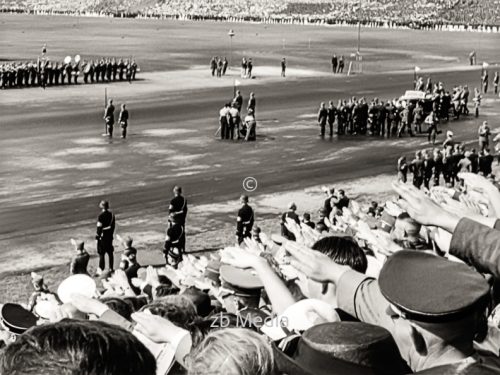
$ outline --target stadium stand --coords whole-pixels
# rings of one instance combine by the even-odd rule
[[[387,23],[416,28],[440,25],[493,26],[500,26],[500,0],[424,0],[412,1],[372,0],[368,1],[346,0],[329,1],[323,0],[290,0],[278,2],[267,0],[258,0],[250,2],[245,0],[212,0],[201,2],[196,1],[166,0],[155,1],[149,0],[132,1],[128,0],[90,0],[75,2],[68,0],[0,0],[0,11],[7,12],[102,15],[132,17],[160,17],[194,19],[271,21],[276,22],[304,21],[334,24],[345,22],[350,23],[361,21],[366,24],[371,23],[375,26],[381,26]]]

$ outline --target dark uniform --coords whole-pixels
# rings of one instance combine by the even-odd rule
[[[173,198],[170,202],[169,209],[169,215],[173,215],[174,221],[184,226],[185,224],[188,209],[187,202],[186,198],[179,194]]]
[[[281,218],[281,235],[291,241],[295,241],[296,239],[293,233],[288,230],[285,225],[287,221],[286,219],[288,218],[294,221],[298,224],[300,225],[300,221],[299,216],[294,212],[296,211],[291,210],[291,211],[284,213],[283,214]]]
[[[318,123],[320,127],[320,136],[324,137],[325,133],[325,129],[328,117],[328,112],[324,105],[324,103],[322,103],[318,112]]]
[[[123,105],[121,112],[120,111],[118,122],[120,125],[122,133],[122,138],[126,138],[127,133],[128,121],[129,117],[129,113],[127,109]]]
[[[175,222],[175,220],[169,219],[169,227],[168,227],[164,245],[164,254],[167,265],[168,264],[177,269],[177,265],[182,261],[182,256],[185,250],[185,237],[184,226],[179,223]]]
[[[98,216],[96,237],[97,243],[97,250],[99,257],[99,268],[104,271],[105,267],[105,256],[107,253],[109,260],[109,265],[110,269],[113,269],[114,260],[113,255],[114,250],[113,243],[113,239],[115,227],[115,217],[113,213],[107,209],[107,205],[102,205],[101,203],[101,207],[104,207],[102,213]]]
[[[111,100],[109,104],[105,109],[104,118],[105,120],[107,132],[110,137],[112,137],[113,132],[114,120],[114,114],[115,108]]]
[[[334,136],[333,135],[333,125],[335,121],[335,119],[337,115],[337,110],[333,103],[330,103],[330,104],[327,111],[328,111],[327,115],[328,119],[328,123],[330,132],[330,137]]]
[[[238,212],[237,223],[237,228],[236,233],[239,245],[241,244],[244,238],[251,237],[251,234],[254,222],[254,214],[253,209],[249,206],[247,202],[245,202]]]

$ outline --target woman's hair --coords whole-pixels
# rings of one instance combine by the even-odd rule
[[[146,297],[124,297],[123,300],[125,302],[131,307],[132,311],[132,312],[136,312],[140,310],[142,307],[148,303],[148,301]]]
[[[167,319],[178,326],[189,330],[189,326],[198,318],[194,304],[187,297],[176,295],[171,295],[169,296],[162,297],[142,307],[141,311],[147,310],[154,315],[158,315]]]
[[[188,362],[188,375],[216,374],[225,375],[270,375],[274,374],[274,363],[273,352],[271,346],[262,335],[256,333],[250,330],[241,328],[227,328],[210,333],[190,354]]]
[[[360,248],[355,240],[351,237],[329,236],[330,237],[325,237],[319,240],[313,245],[312,249],[316,250],[328,256],[337,264],[350,266],[352,269],[361,273],[365,273],[367,268],[367,259],[364,251]]]
[[[105,298],[101,299],[101,303],[102,302],[109,307],[108,308],[117,313],[126,319],[129,320],[131,319],[131,315],[134,311],[129,303],[120,298],[114,297],[107,297],[109,298]]]

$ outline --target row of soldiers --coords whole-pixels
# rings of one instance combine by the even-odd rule
[[[104,82],[121,81],[126,80],[130,82],[136,79],[136,74],[139,70],[135,60],[130,60],[102,58],[100,60],[76,62],[58,62],[47,59],[38,60],[37,62],[7,63],[0,65],[0,88],[5,89],[14,88],[33,87],[38,86],[44,88],[48,86],[54,86],[68,84],[78,84],[78,78],[83,72],[83,77],[84,83]]]
[[[431,112],[435,122],[442,120],[448,121],[451,113],[458,119],[461,114],[469,114],[468,105],[469,92],[467,86],[454,88],[453,95],[446,91],[439,90],[431,95],[425,100],[404,100],[395,98],[386,102],[375,98],[369,102],[364,97],[359,99],[353,97],[348,100],[339,100],[337,106],[331,100],[327,106],[323,101],[320,105],[317,118],[320,129],[320,136],[325,137],[327,124],[330,130],[329,135],[334,136],[333,125],[337,122],[337,135],[349,134],[353,135],[360,134],[378,135],[387,137],[396,136],[400,137],[407,131],[411,137],[416,133],[422,133],[422,127]],[[474,100],[476,107],[476,115],[478,115],[481,98],[480,94],[477,90]]]
[[[130,82],[136,79],[136,75],[139,70],[138,66],[134,59],[130,59],[122,60],[124,59],[107,58],[98,60],[83,61],[82,67],[84,83],[104,82],[121,81],[126,80]]]
[[[478,152],[475,148],[468,150],[461,144],[456,144],[450,141],[450,131],[442,149],[436,148],[432,150],[416,151],[414,159],[409,163],[404,155],[399,159],[397,164],[398,180],[406,183],[408,178],[407,176],[408,172],[413,174],[412,184],[419,189],[423,186],[428,189],[432,186],[439,186],[441,181],[441,175],[447,187],[452,187],[459,183],[458,174],[462,172],[469,172],[484,175],[482,176],[490,177],[492,173],[492,165],[494,158],[487,147]]]

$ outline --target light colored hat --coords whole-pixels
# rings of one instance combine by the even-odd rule
[[[61,282],[58,288],[57,293],[60,300],[64,303],[70,302],[73,294],[77,293],[85,296],[91,298],[95,295],[96,289],[96,283],[90,276],[82,274],[79,274],[70,276]]]

